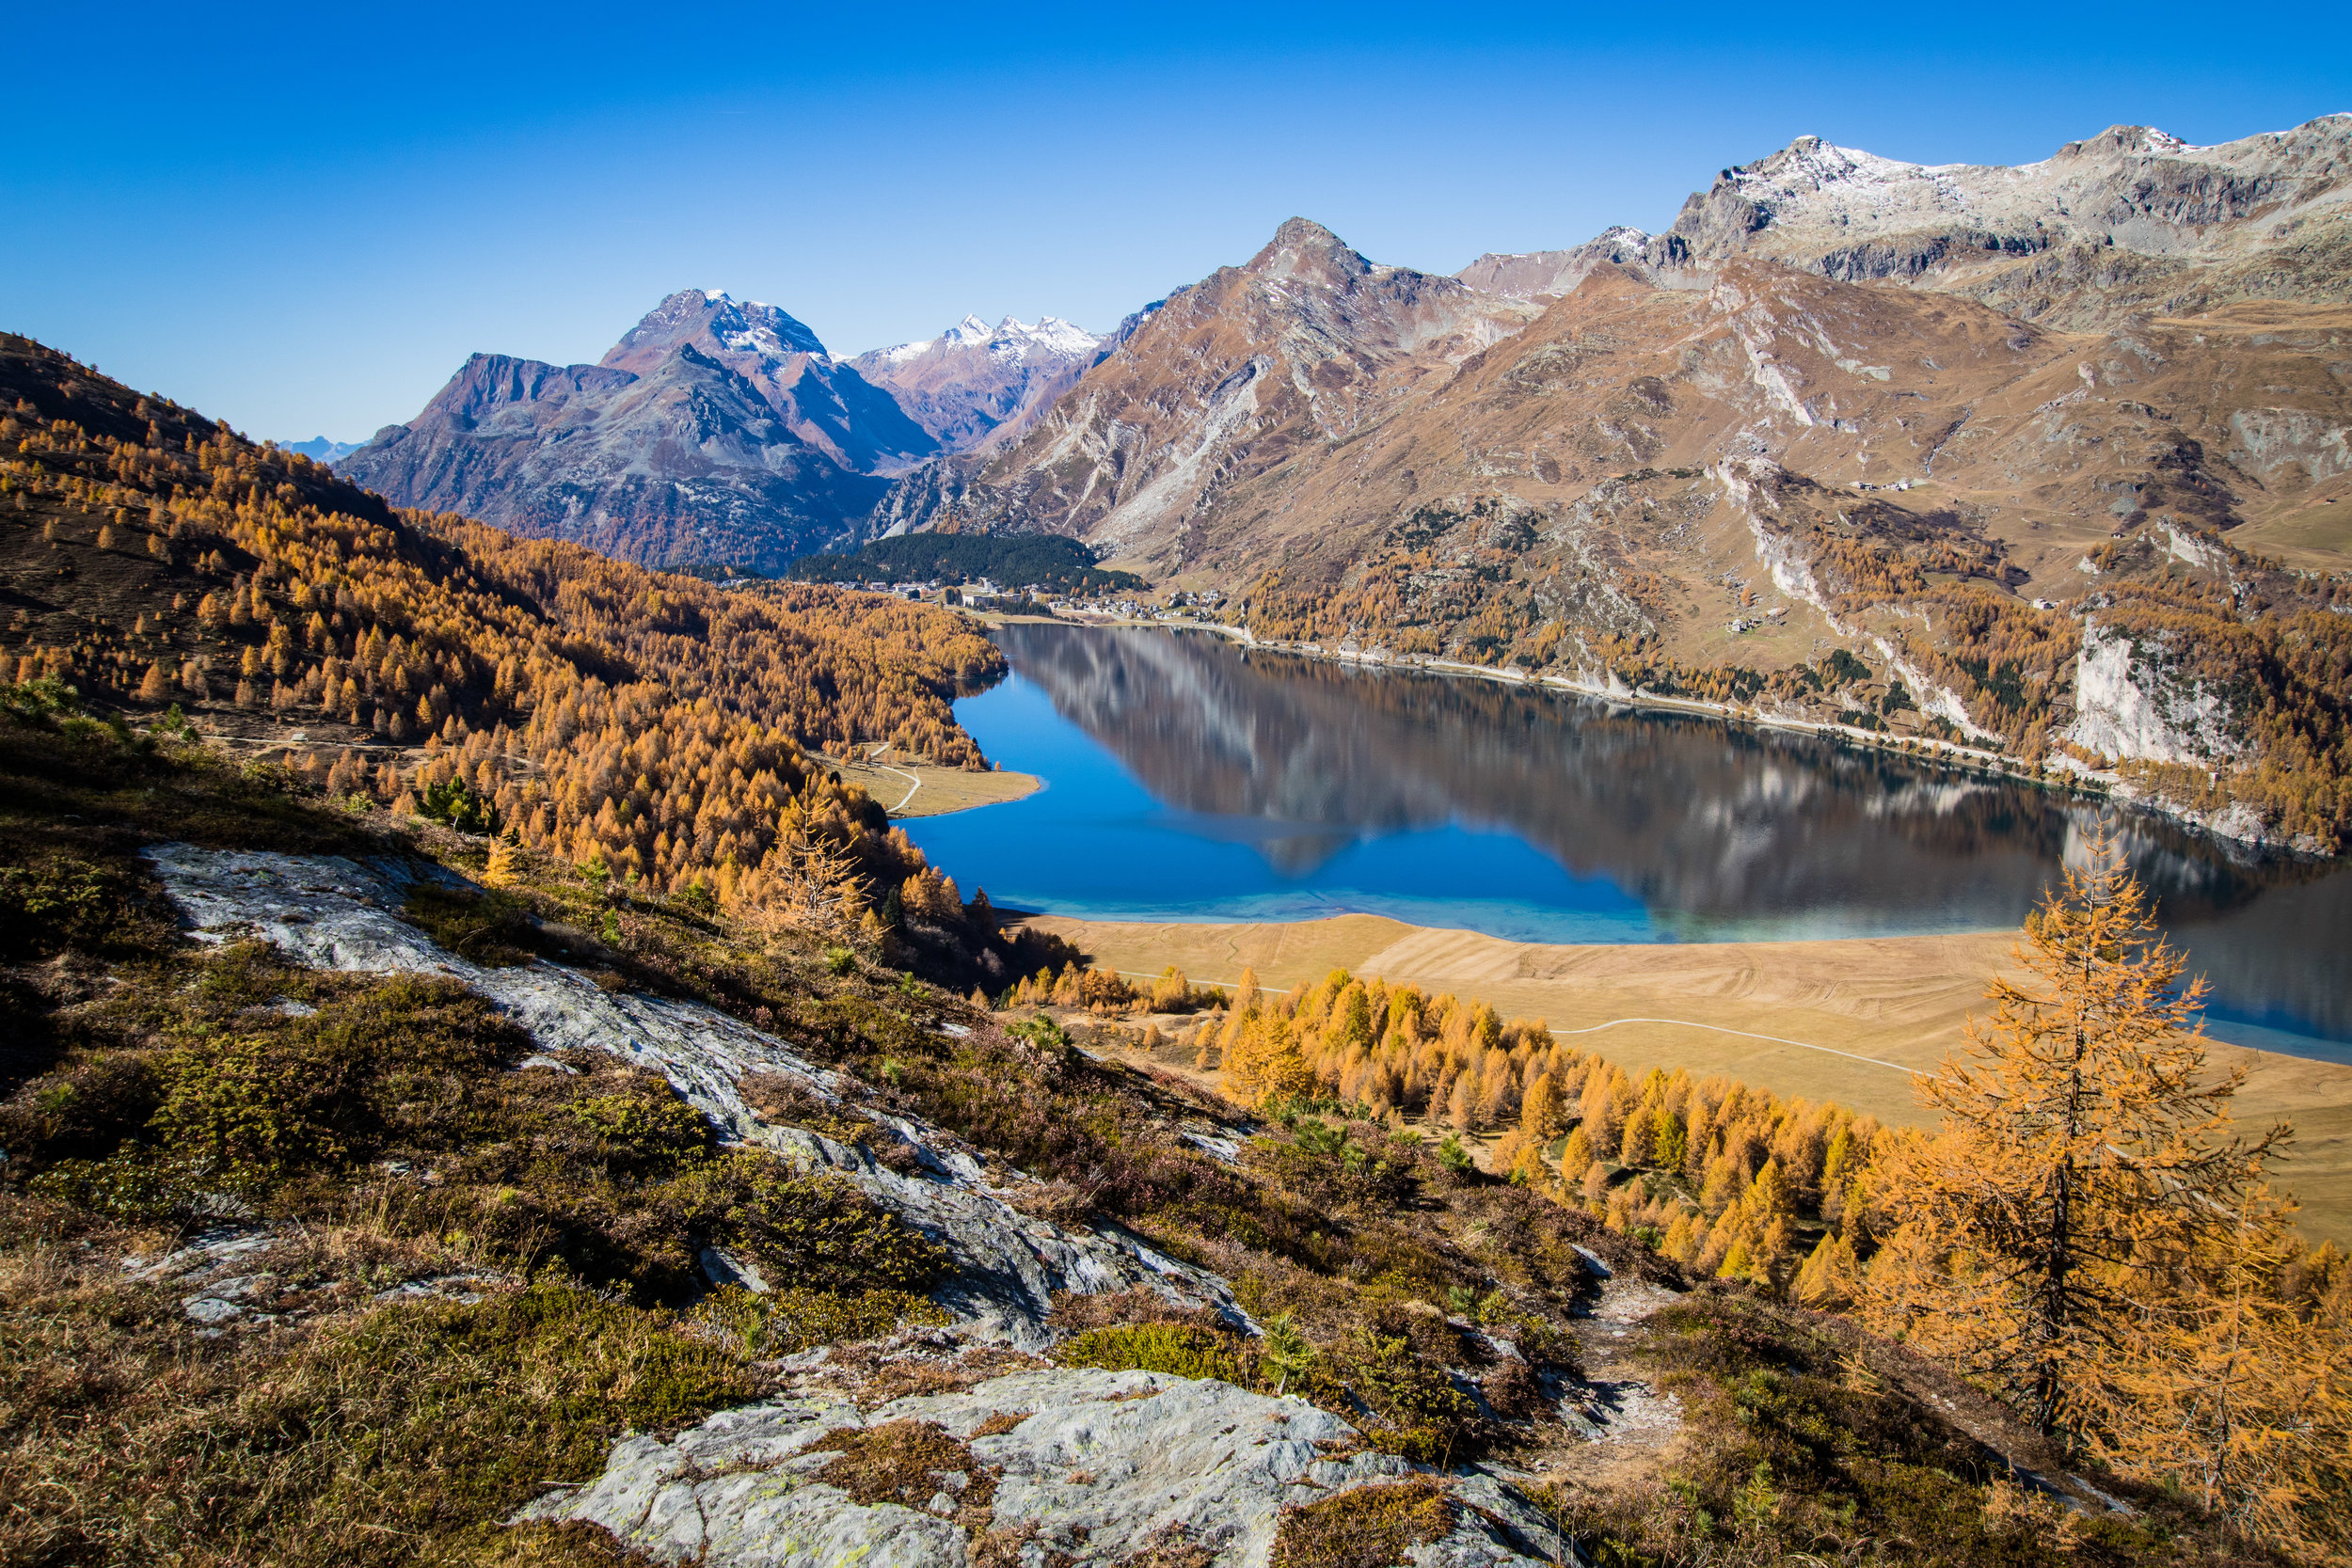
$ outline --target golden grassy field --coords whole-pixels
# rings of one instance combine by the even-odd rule
[[[1486,1000],[1507,1017],[1539,1017],[1570,1038],[1639,1074],[1652,1067],[1725,1073],[1788,1097],[1835,1100],[1894,1123],[1922,1123],[1912,1078],[1961,1046],[1966,1016],[1980,1010],[1986,979],[2010,964],[2011,932],[1792,942],[1565,946],[1514,942],[1469,932],[1425,928],[1364,914],[1279,925],[1120,924],[1033,915],[1026,924],[1065,937],[1104,967],[1152,975],[1173,962],[1197,983],[1234,982],[1247,965],[1265,987],[1281,990],[1338,968]],[[2244,1064],[2249,1074],[2236,1102],[2241,1122],[2263,1126],[2281,1117],[2296,1125],[2296,1144],[2276,1175],[2305,1204],[2300,1223],[2310,1236],[2352,1242],[2352,1068],[2215,1043],[2211,1059],[2219,1069]]]

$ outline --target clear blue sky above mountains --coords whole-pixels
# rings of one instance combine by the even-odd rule
[[[664,293],[717,287],[784,306],[840,354],[930,335],[965,313],[1063,316],[1100,331],[1144,301],[1251,254],[1287,215],[1313,216],[1375,260],[1451,272],[1484,251],[1565,247],[1616,221],[1662,229],[1690,190],[1805,133],[1916,162],[2026,162],[2120,120],[2156,125],[2197,143],[2223,140],[2352,107],[2352,8],[2337,3],[2233,8],[2150,4],[1865,8],[1426,5],[1020,8],[644,6],[170,7],[31,7],[12,21],[0,321],[263,436],[358,437],[413,414],[470,351],[592,360]]]

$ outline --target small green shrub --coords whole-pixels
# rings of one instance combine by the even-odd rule
[[[0,958],[44,956],[73,947],[103,953],[118,946],[116,926],[132,900],[132,887],[120,869],[70,853],[41,855],[27,864],[0,865]]]
[[[669,1089],[667,1085],[647,1078],[631,1081],[624,1091],[592,1095],[571,1101],[567,1110],[604,1145],[610,1161],[631,1171],[652,1174],[673,1173],[705,1157],[714,1147],[713,1132],[704,1117]]]
[[[1317,1350],[1298,1329],[1293,1313],[1285,1312],[1271,1317],[1264,1324],[1260,1350],[1261,1371],[1272,1383],[1277,1395],[1287,1391],[1291,1384],[1311,1372],[1320,1358]]]
[[[1414,1150],[1376,1129],[1366,1128],[1367,1136],[1358,1137],[1358,1129],[1308,1116],[1284,1117],[1293,1135],[1289,1142],[1267,1138],[1253,1144],[1252,1156],[1269,1177],[1309,1204],[1321,1209],[1346,1203],[1395,1204],[1410,1197],[1416,1187]]]
[[[226,1175],[201,1156],[173,1155],[147,1147],[130,1146],[100,1160],[69,1159],[57,1162],[33,1178],[28,1186],[34,1195],[72,1205],[106,1218],[128,1223],[156,1223],[187,1217],[208,1193],[221,1191],[231,1184]]]
[[[207,1039],[170,1053],[163,1070],[167,1088],[151,1128],[181,1159],[199,1159],[245,1186],[295,1168],[335,1163],[346,1150],[336,1125],[350,1110],[344,1100],[348,1075],[324,1053],[274,1035]]]
[[[1384,1335],[1367,1327],[1340,1347],[1335,1357],[1338,1372],[1349,1389],[1376,1418],[1365,1438],[1371,1446],[1422,1463],[1447,1465],[1474,1457],[1481,1447],[1476,1404],[1455,1386],[1446,1369],[1422,1356],[1404,1337]]]
[[[744,1251],[771,1277],[792,1280],[802,1288],[847,1293],[875,1289],[920,1292],[946,1270],[949,1259],[946,1247],[875,1204],[849,1180],[831,1173],[796,1171],[763,1151],[733,1150],[690,1168],[665,1185],[659,1196],[694,1236]]]
[[[1268,1568],[1388,1568],[1407,1561],[1413,1548],[1445,1538],[1454,1529],[1460,1512],[1443,1477],[1419,1477],[1405,1481],[1357,1487],[1310,1504],[1284,1506],[1279,1516]]]
[[[29,682],[16,682],[0,689],[0,712],[19,723],[33,726],[46,725],[80,712],[78,690],[56,675],[47,675]]]
[[[926,1298],[903,1291],[882,1290],[837,1293],[797,1288],[758,1294],[731,1285],[714,1292],[692,1309],[691,1320],[729,1334],[745,1354],[756,1357],[784,1356],[818,1346],[879,1338],[908,1326],[943,1326],[950,1321],[949,1313]]]
[[[419,816],[446,824],[457,832],[476,835],[487,835],[497,832],[497,813],[492,802],[458,779],[451,778],[427,786],[418,803]]]
[[[1064,1366],[1096,1368],[1112,1371],[1140,1370],[1199,1379],[1216,1379],[1248,1388],[1256,1386],[1254,1352],[1234,1335],[1199,1326],[1161,1323],[1136,1323],[1094,1329],[1074,1336],[1057,1350],[1056,1358]]]

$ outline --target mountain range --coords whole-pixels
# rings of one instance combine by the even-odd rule
[[[1928,480],[2011,515],[2028,491],[2042,516],[2103,517],[2134,479],[2067,454],[2181,433],[2269,486],[2294,467],[2308,483],[2342,462],[2344,381],[2325,335],[2296,348],[2277,328],[2337,310],[2352,293],[2352,117],[2208,149],[2123,126],[2019,168],[1911,166],[1804,137],[1768,159],[1723,172],[1660,236],[1620,227],[1576,249],[1479,259],[1450,279],[1369,262],[1318,225],[1293,219],[1257,257],[1188,288],[1083,377],[1027,436],[979,462],[960,458],[949,492],[969,519],[1077,533],[1159,575],[1208,572],[1237,580],[1307,547],[1327,577],[1445,496],[1483,494],[1510,511],[1574,509],[1609,474],[1764,457],[1839,483]],[[2196,385],[2193,430],[2103,392],[2172,378]],[[2058,396],[2073,434],[2050,442],[2012,426]],[[2218,313],[2210,325],[2177,334],[2165,323]],[[2240,498],[2259,515],[2290,495]]]
[[[644,562],[781,561],[924,528],[1065,534],[1168,589],[1222,588],[1249,635],[1376,657],[1431,657],[1977,744],[2055,766],[2215,768],[2288,743],[2264,724],[2319,725],[2294,744],[2329,756],[2342,694],[2276,638],[2299,618],[2352,607],[2342,581],[2352,528],[2352,115],[2207,148],[2122,125],[2021,166],[1917,166],[1804,137],[1695,191],[1662,234],[1618,226],[1572,249],[1481,257],[1451,277],[1372,261],[1318,223],[1294,217],[1255,255],[1148,305],[1102,340],[1061,322],[964,321],[936,338],[837,361],[785,311],[695,290],[670,296],[595,368],[476,356],[414,422],[387,429],[339,467],[396,500],[576,539]],[[2309,781],[2206,813],[2259,837],[2308,806]],[[2351,800],[2323,808],[2303,839],[2352,832]]]
[[[893,478],[928,459],[1022,431],[1092,357],[1098,340],[1052,317],[1032,327],[1009,318],[993,331],[970,317],[938,338],[838,361],[810,329],[780,308],[700,289],[668,295],[595,365],[562,366],[494,354],[474,354],[414,420],[387,428],[337,464],[345,474],[408,506],[470,515],[527,535],[566,538],[645,564],[723,562],[773,570],[853,529],[880,501]]]
[[[2102,340],[2151,372],[2154,324],[2274,302],[2327,309],[2352,295],[2346,202],[2351,117],[2208,148],[2123,125],[2021,167],[1912,165],[1808,138],[1715,178],[1661,235],[1621,226],[1569,250],[1481,257],[1450,277],[1369,262],[1319,225],[1295,218],[1257,255],[1148,307],[1104,339],[1056,319],[961,322],[937,337],[837,360],[787,311],[698,289],[673,293],[593,368],[477,354],[409,424],[387,427],[342,467],[404,504],[468,511],[521,531],[576,536],[634,559],[776,562],[830,539],[924,527],[945,504],[987,526],[1073,532],[1159,575],[1205,572],[1236,581],[1309,533],[1325,562],[1347,562],[1429,495],[1467,487],[1535,507],[1573,503],[1603,471],[1728,455],[1796,457],[1809,473],[1957,481],[1969,454],[1930,444],[1966,411],[1963,447],[1985,452],[1990,406],[2061,359],[2060,380]],[[2223,394],[2195,439],[2222,451],[2244,449],[2265,485],[2279,464],[2337,463],[2344,436],[2327,409],[2246,404]],[[1957,336],[2001,341],[1989,359],[1925,367]],[[2249,318],[2237,347],[2282,366],[2296,357]],[[2111,476],[2097,505],[2070,492],[2056,510],[2097,516],[2119,491]],[[2163,363],[2193,367],[2210,336]]]

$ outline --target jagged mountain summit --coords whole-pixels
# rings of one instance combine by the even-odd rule
[[[958,452],[1016,439],[1097,357],[1105,341],[1057,317],[1045,316],[1033,325],[1008,315],[993,328],[970,314],[937,337],[868,352],[848,361],[865,379],[896,394],[908,415],[946,450]]]
[[[831,357],[814,333],[781,309],[707,291],[688,289],[668,296],[594,366],[564,366],[484,353],[473,356],[413,421],[386,428],[337,467],[400,504],[465,513],[528,535],[564,537],[644,564],[725,561],[771,569],[822,545],[868,513],[893,475],[940,449],[887,392]]]
[[[1075,533],[1115,549],[1152,551],[1199,520],[1219,493],[1257,469],[1358,434],[1379,420],[1408,389],[1520,328],[1539,308],[1407,268],[1375,265],[1320,225],[1295,217],[1245,266],[1228,267],[1176,293],[1131,326],[1034,427],[976,469],[964,459],[930,466],[902,481],[883,515],[900,522],[910,505],[960,507],[977,522]]]
[[[2301,655],[2256,649],[2329,605],[2352,546],[2352,116],[2206,149],[2123,127],[2018,169],[1904,165],[1806,138],[1698,192],[1662,235],[1618,228],[1573,250],[1481,258],[1452,278],[1372,263],[1317,225],[1293,219],[1257,257],[1185,289],[1100,358],[1017,443],[926,465],[899,481],[876,518],[898,530],[952,514],[959,526],[1068,532],[1168,586],[1225,588],[1258,636],[1556,674],[1594,686],[1713,693],[1809,718],[1959,740],[2084,767],[2249,768],[2284,736],[2258,734],[2287,711],[2311,716],[2313,754],[2332,756],[2330,695],[2298,687]],[[2296,784],[2228,817],[2231,831],[2260,837],[2320,798]],[[2290,840],[2352,835],[2317,806]],[[1815,665],[1834,648],[1851,659],[1832,681]]]
[[[2137,310],[2177,316],[2254,297],[2339,303],[2352,281],[2352,115],[2335,114],[2283,131],[2201,148],[2153,128],[2122,124],[2022,166],[1911,165],[1804,136],[1760,161],[1723,171],[1708,190],[1692,195],[1668,234],[1694,260],[1762,256],[1849,281],[1891,278],[1967,295],[2032,320],[2072,326],[2105,325]]]

